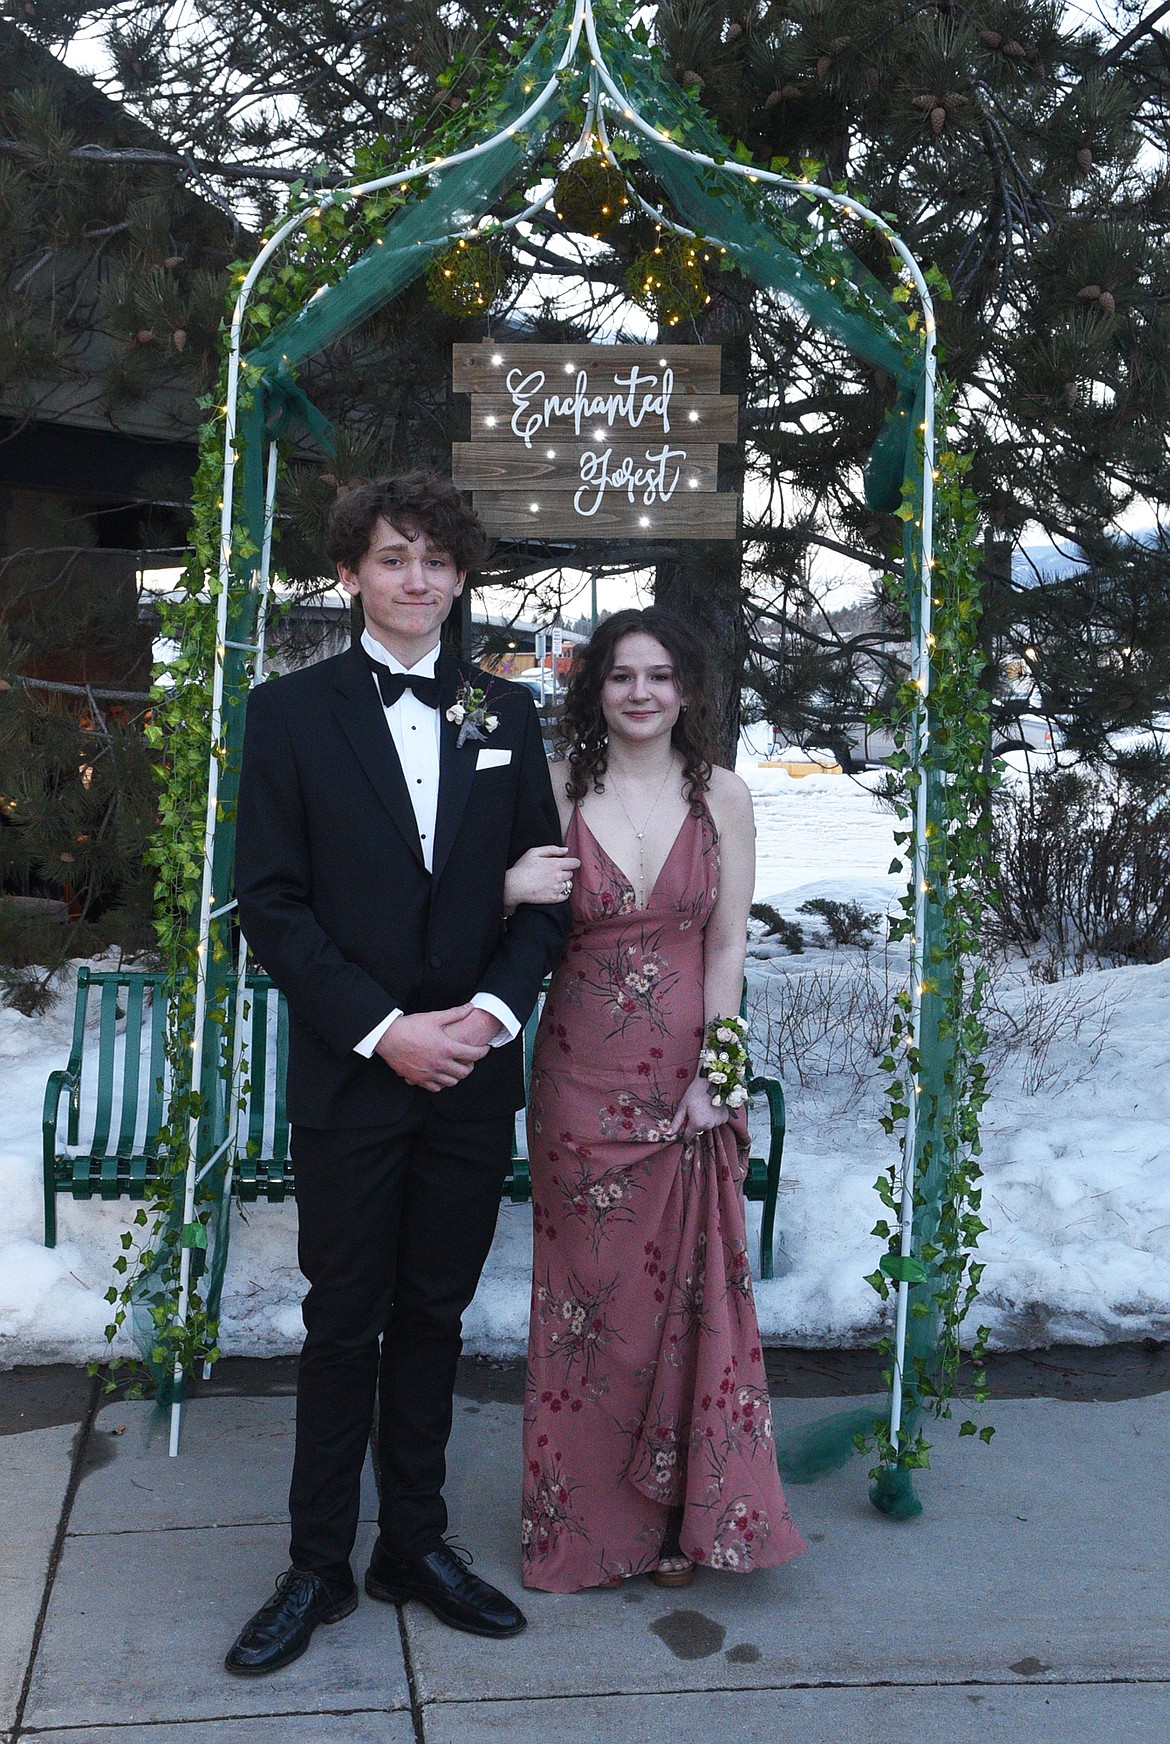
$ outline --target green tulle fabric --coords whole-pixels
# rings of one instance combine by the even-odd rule
[[[923,1505],[915,1490],[910,1469],[900,1464],[882,1466],[870,1489],[870,1500],[877,1509],[896,1521],[905,1521],[918,1517],[923,1511]]]
[[[889,1406],[879,1408],[871,1405],[831,1414],[777,1436],[776,1446],[779,1468],[785,1481],[796,1485],[807,1484],[828,1473],[844,1467],[858,1450],[858,1439],[872,1437],[878,1424],[889,1424]]]

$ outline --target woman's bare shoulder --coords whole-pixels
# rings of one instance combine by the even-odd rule
[[[733,771],[717,765],[712,770],[707,795],[708,803],[717,824],[722,830],[726,825],[740,822],[750,822],[753,816],[753,805],[750,791],[745,781]]]

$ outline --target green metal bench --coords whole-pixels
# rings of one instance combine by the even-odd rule
[[[124,971],[95,971],[79,969],[71,1053],[67,1066],[49,1076],[43,1107],[45,1246],[57,1245],[56,1195],[69,1194],[75,1199],[144,1199],[162,1170],[160,1138],[167,1071],[164,1048],[166,978],[159,974]],[[233,1188],[242,1202],[281,1201],[295,1193],[284,1090],[288,1039],[287,1003],[266,975],[247,977],[245,1054],[248,1089],[233,1164]],[[755,1078],[750,1090],[767,1098],[771,1139],[767,1158],[752,1155],[744,1188],[746,1198],[763,1201],[760,1255],[760,1276],[773,1276],[774,1226],[785,1130],[783,1089],[776,1079]],[[517,1204],[531,1199],[531,1180],[522,1122],[518,1122],[511,1166],[502,1195]],[[524,1031],[525,1077],[530,1071],[538,1015],[534,1012]],[[64,1143],[59,1137],[63,1099],[67,1102]],[[96,1037],[87,1034],[96,1007]]]

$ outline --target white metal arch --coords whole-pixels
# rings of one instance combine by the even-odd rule
[[[619,120],[685,160],[839,210],[880,232],[900,259],[921,301],[924,329],[924,389],[921,536],[922,567],[912,660],[912,680],[918,692],[913,728],[913,760],[919,765],[927,744],[932,641],[933,485],[935,476],[936,322],[932,297],[920,262],[885,218],[854,197],[825,186],[731,159],[720,162],[679,142],[640,114],[609,71],[600,44],[591,0],[576,0],[562,53],[553,74],[513,124],[471,147],[337,190],[286,218],[264,245],[242,279],[230,322],[225,418],[224,464],[217,579],[217,609],[210,724],[211,740],[198,937],[191,1068],[193,1085],[199,1086],[204,1061],[210,928],[221,912],[212,908],[212,850],[218,807],[232,539],[243,322],[256,283],[278,249],[327,203],[343,204],[473,160],[515,134],[545,110],[558,93],[560,77],[583,51],[590,57],[590,93],[583,133],[569,156],[580,156],[597,126],[604,152],[611,155],[602,112],[608,105]],[[914,899],[910,973],[910,1043],[917,1051],[921,1037],[927,883],[927,782],[919,780],[914,804],[911,863]],[[903,1257],[912,1253],[918,1094],[915,1083],[904,1135],[900,1200],[900,1247]],[[274,442],[266,471],[265,532],[252,583],[262,598],[255,656],[262,670],[277,468]],[[896,1448],[901,1426],[909,1286],[904,1279],[897,1288],[890,1436]],[[191,1118],[183,1223],[194,1220],[197,1184],[234,1140],[234,1123],[222,1147],[200,1168],[196,1154],[198,1116]],[[231,1108],[241,1063],[245,946],[241,940],[228,1103]],[[177,1325],[186,1325],[191,1293],[191,1249],[182,1248]],[[181,1363],[176,1359],[169,1450],[173,1457],[179,1451]],[[550,192],[495,229],[510,228],[536,215],[553,198]]]

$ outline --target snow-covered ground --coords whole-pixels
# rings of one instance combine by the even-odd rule
[[[1170,963],[1091,974],[1043,988],[1015,979],[998,988],[992,1013],[994,1086],[984,1122],[984,1293],[976,1312],[999,1347],[1170,1336],[1170,967]],[[749,965],[750,998],[762,1045],[772,1036],[766,1069],[784,1076],[788,1122],[775,1279],[756,1285],[761,1326],[770,1341],[827,1346],[870,1342],[878,1329],[880,1304],[863,1278],[875,1265],[880,1246],[868,1233],[880,1211],[872,1184],[894,1152],[878,1123],[880,1088],[870,1050],[887,975],[896,981],[902,965],[882,949],[833,951],[812,943],[801,957],[757,941]],[[68,998],[36,1021],[0,1009],[0,1363],[78,1360],[105,1353],[106,1291],[129,1204],[59,1199],[59,1246],[42,1247],[41,1106],[47,1074],[68,1058],[73,1002]],[[901,881],[891,874],[893,819],[871,799],[876,778],[806,777],[760,769],[746,748],[739,767],[755,793],[759,843],[757,895],[789,918],[809,896],[822,895],[884,911],[898,896]],[[296,1207],[257,1205],[235,1218],[220,1341],[226,1353],[277,1354],[298,1349],[300,1280],[295,1261]],[[529,1208],[504,1205],[494,1250],[466,1327],[469,1350],[502,1356],[522,1350],[528,1311]],[[749,1226],[758,1231],[759,1206],[749,1206]]]

